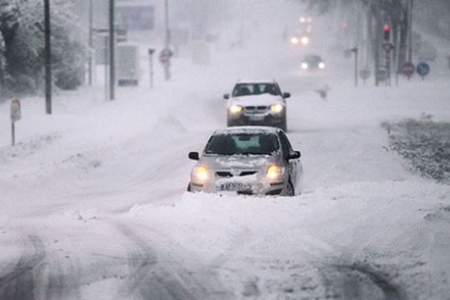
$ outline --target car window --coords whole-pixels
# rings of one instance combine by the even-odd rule
[[[205,147],[205,154],[230,155],[270,155],[279,150],[279,144],[276,135],[264,133],[240,133],[238,134],[221,134],[212,136]]]
[[[268,94],[275,95],[281,95],[281,92],[277,84],[271,83],[239,83],[241,84],[237,84],[233,90],[232,95],[234,97],[238,97],[250,95]]]

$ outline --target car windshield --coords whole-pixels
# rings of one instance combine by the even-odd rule
[[[318,56],[308,56],[306,57],[305,57],[304,61],[307,62],[313,63],[317,63],[321,61],[321,58]]]
[[[280,95],[281,93],[279,89],[276,84],[270,83],[241,83],[236,85],[232,93],[233,97],[236,97],[252,95],[268,94],[275,95]]]
[[[231,155],[271,155],[279,149],[279,145],[278,140],[275,134],[259,133],[240,133],[238,134],[223,134],[213,135],[208,142],[205,148],[204,154]]]

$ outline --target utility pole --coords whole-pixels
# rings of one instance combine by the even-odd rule
[[[115,47],[115,25],[114,27],[115,20],[114,13],[115,9],[114,0],[110,0],[109,5],[109,37],[110,55],[109,59],[110,65],[109,63],[110,71],[110,100],[114,100],[115,96],[114,94],[115,90],[115,57],[114,53]]]
[[[51,39],[50,16],[50,0],[44,0],[44,24],[45,46],[45,88],[46,110],[47,115],[52,113],[52,85],[51,62]]]
[[[169,20],[169,7],[168,0],[165,0],[165,47],[168,48],[170,43],[170,37]]]
[[[409,0],[408,3],[408,33],[409,31],[408,40],[408,61],[411,62],[412,62],[412,34],[413,36],[412,29],[412,18],[413,4],[413,0]]]
[[[93,50],[92,52],[93,44],[93,0],[89,0],[89,30],[88,34],[89,38],[88,45],[89,43],[89,61],[88,80],[88,84],[92,86],[93,68]]]

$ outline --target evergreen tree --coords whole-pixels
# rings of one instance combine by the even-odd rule
[[[9,92],[16,95],[37,93],[44,88],[44,5],[42,0],[0,0],[0,31],[5,45],[0,50],[0,60],[4,63],[0,65],[0,78],[3,84],[3,91]],[[81,31],[69,9],[71,2],[67,1],[52,1],[51,13],[52,70],[54,75],[53,79],[55,86],[64,89],[74,89],[81,85],[84,79],[86,52],[86,46],[80,34]]]

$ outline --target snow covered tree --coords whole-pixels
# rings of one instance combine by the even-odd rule
[[[44,87],[44,9],[42,0],[0,0],[0,31],[4,41],[4,69],[0,70],[4,74],[3,91],[18,94],[27,94],[39,92]],[[73,89],[79,86],[84,80],[84,73],[86,53],[86,46],[83,40],[74,16],[70,14],[70,1],[52,1],[51,14],[52,64],[54,84],[58,87],[64,89]]]

